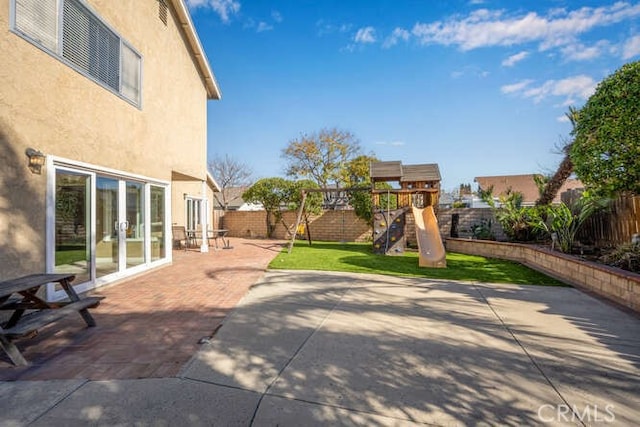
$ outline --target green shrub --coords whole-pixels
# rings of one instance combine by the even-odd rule
[[[531,210],[531,217],[530,224],[533,229],[537,231],[546,233],[550,237],[555,239],[560,250],[564,253],[571,253],[573,248],[577,233],[584,222],[596,211],[606,208],[609,203],[609,199],[590,197],[587,195],[582,197],[570,205],[565,204],[541,206]]]
[[[479,224],[474,224],[470,227],[474,239],[483,240],[495,240],[495,236],[492,231],[492,220],[482,218]]]
[[[601,257],[600,261],[605,264],[633,272],[640,273],[640,244],[627,244],[619,246],[609,253]]]

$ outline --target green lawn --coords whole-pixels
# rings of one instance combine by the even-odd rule
[[[64,265],[86,260],[86,249],[84,245],[61,245],[56,248],[55,259],[55,265]]]
[[[371,243],[351,243],[315,242],[310,247],[306,241],[298,241],[294,246],[290,254],[287,253],[288,246],[270,263],[269,268],[276,269],[340,271],[348,272],[382,274],[397,276],[422,277],[439,279],[499,283],[525,284],[555,286],[565,286],[564,284],[543,274],[514,262],[456,253],[447,253],[447,269],[424,268],[418,267],[418,252],[408,252],[401,256],[386,256],[373,254]]]

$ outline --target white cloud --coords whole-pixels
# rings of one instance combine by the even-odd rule
[[[609,42],[603,40],[591,46],[586,46],[579,43],[567,45],[560,50],[566,60],[571,61],[583,61],[598,58],[610,48]]]
[[[273,19],[273,23],[265,21],[260,21],[256,22],[253,18],[246,18],[243,27],[245,29],[254,29],[258,33],[274,30],[274,25],[282,22],[282,17],[279,12],[273,11],[271,14],[271,18]]]
[[[520,81],[520,82],[508,85],[505,85],[501,87],[501,92],[507,94],[519,92],[521,92],[533,82],[533,81],[528,79],[526,80]]]
[[[526,51],[522,51],[518,53],[513,55],[502,61],[502,66],[506,67],[510,67],[523,60],[530,54]]]
[[[320,37],[328,34],[339,33],[345,33],[350,31],[353,26],[350,24],[337,24],[329,23],[321,19],[316,22],[317,33]]]
[[[389,48],[397,44],[400,40],[407,42],[410,37],[410,32],[405,29],[397,27],[393,31],[391,35],[384,40],[382,47],[385,48]]]
[[[554,82],[551,94],[557,96],[579,97],[585,100],[589,98],[595,91],[597,83],[593,78],[585,75],[576,76],[564,79]]]
[[[560,9],[554,9],[545,16],[534,12],[517,15],[508,15],[503,11],[477,10],[465,16],[455,16],[447,20],[428,23],[416,23],[411,32],[423,44],[457,45],[463,50],[470,50],[483,47],[498,46],[509,46],[532,42],[539,43],[539,48],[543,50],[568,44],[575,41],[577,36],[597,27],[602,27],[640,16],[640,4],[633,5],[625,2],[619,2],[609,6],[593,7],[584,7],[571,11]]]
[[[385,145],[397,147],[398,146],[404,146],[406,142],[402,141],[388,141],[390,142],[384,141],[379,141],[375,143],[377,144],[375,145]]]
[[[556,120],[559,122],[565,123],[569,123],[570,121],[566,114],[561,116],[558,116]]]
[[[273,30],[273,26],[265,22],[262,21],[258,23],[256,30],[257,33]]]
[[[187,5],[191,8],[203,7],[207,7],[211,8],[218,14],[220,18],[223,22],[228,23],[230,19],[230,16],[238,13],[240,9],[241,5],[239,1],[233,0],[187,0]]]
[[[274,10],[274,11],[271,12],[271,16],[275,23],[280,23],[283,21],[283,18],[280,12]]]
[[[469,5],[480,5],[485,3],[485,0],[470,0],[469,3]]]
[[[532,80],[525,80],[518,83],[503,86],[501,89],[502,93],[519,95],[525,98],[530,98],[537,103],[550,96],[565,98],[563,105],[573,105],[576,98],[587,99],[594,93],[597,82],[589,76],[583,75],[579,75],[559,80],[549,80],[538,86],[532,86]]]
[[[489,76],[490,72],[479,68],[474,66],[468,66],[461,69],[452,71],[450,74],[450,78],[457,79],[466,76],[474,77],[479,78],[485,78]]]
[[[629,59],[636,56],[640,55],[640,35],[633,37],[626,41],[623,47],[623,59]]]
[[[358,29],[354,38],[355,43],[376,43],[375,30],[373,27],[369,26]]]

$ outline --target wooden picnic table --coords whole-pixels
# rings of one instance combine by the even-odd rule
[[[0,346],[10,358],[15,365],[29,365],[29,364],[12,341],[29,334],[74,312],[78,312],[89,327],[97,325],[87,309],[96,307],[104,297],[90,297],[80,298],[70,283],[76,278],[74,274],[34,274],[0,282],[0,310],[7,310],[12,311],[10,318],[0,326]],[[68,301],[48,302],[37,295],[39,290],[49,283],[59,283],[68,296]]]

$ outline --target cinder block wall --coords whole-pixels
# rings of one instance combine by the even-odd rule
[[[311,240],[358,242],[371,240],[371,226],[363,220],[357,217],[354,211],[350,210],[338,210],[334,211],[325,211],[322,215],[312,218],[310,222]]]
[[[349,210],[339,210],[337,211],[325,211],[322,215],[313,217],[311,221],[312,240],[333,241],[368,241],[371,237],[371,227]],[[459,237],[467,238],[472,236],[471,227],[475,224],[479,224],[483,219],[492,221],[492,230],[497,240],[506,240],[506,236],[494,217],[491,209],[473,208],[462,208],[458,209],[440,209],[437,215],[440,230],[442,237],[450,237],[452,214],[459,213]],[[228,211],[220,218],[221,224],[220,228],[228,229],[230,237],[261,238],[266,238],[266,211]],[[417,247],[415,232],[415,223],[411,209],[406,213],[405,232],[405,237],[408,247]],[[278,224],[274,233],[273,238],[286,239],[292,237],[282,224]],[[288,211],[283,214],[286,223],[294,226],[297,212]]]
[[[312,240],[327,241],[369,241],[371,237],[371,227],[364,221],[356,216],[353,210],[338,210],[336,211],[326,211],[321,215],[310,218],[310,230]],[[221,227],[229,230],[228,237],[258,238],[267,238],[266,211],[228,211],[221,218]],[[272,237],[279,239],[287,239],[291,238],[290,230],[286,229],[281,223],[277,225]],[[292,228],[295,224],[297,212],[288,211],[283,213],[284,222]]]
[[[463,239],[446,239],[446,247],[448,251],[516,261],[580,288],[590,291],[640,313],[640,275],[604,265],[586,261],[557,252],[546,249],[521,244]]]
[[[491,230],[498,241],[506,241],[507,237],[495,217],[492,209],[488,208],[454,208],[444,209],[440,208],[437,215],[440,230],[443,237],[451,237],[451,227],[453,214],[459,214],[458,235],[459,238],[468,238],[472,237],[472,225],[481,224],[483,220],[487,221],[491,220]]]

